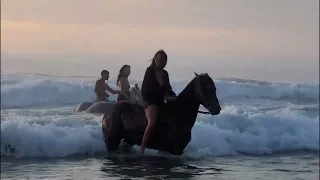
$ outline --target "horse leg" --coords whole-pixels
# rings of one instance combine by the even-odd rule
[[[191,140],[191,131],[189,131],[185,133],[182,133],[184,138],[180,138],[180,142],[179,140],[180,144],[180,148],[185,149],[185,148],[189,143]]]
[[[183,151],[178,145],[174,144],[172,146],[168,148],[168,152],[173,155],[178,155],[179,156],[183,154]]]
[[[182,155],[183,153],[184,147],[181,147],[181,140],[182,141],[184,141],[180,138],[177,138],[177,136],[178,135],[169,133],[168,135],[168,139],[169,143],[167,145],[167,152],[168,152],[173,155]],[[182,142],[183,143],[185,142]]]
[[[105,115],[102,120],[102,129],[104,137],[104,141],[107,149],[109,151],[115,151],[119,146],[121,142],[122,137],[121,135],[123,131],[123,129],[119,122],[116,122],[116,118],[115,120],[112,116],[107,116]]]
[[[121,149],[122,151],[127,152],[128,152],[132,149],[133,145],[133,144],[130,143],[125,141],[125,138],[123,141],[123,147]]]

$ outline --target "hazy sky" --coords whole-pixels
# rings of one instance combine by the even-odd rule
[[[149,60],[158,49],[163,49],[167,52],[169,57],[168,70],[173,71],[172,76],[182,76],[182,72],[190,76],[193,70],[209,72],[214,77],[234,77],[278,81],[318,81],[319,61],[319,0],[201,0],[197,1],[191,0],[93,0],[1,0],[1,45],[2,57],[2,71],[30,71],[55,74],[72,75],[99,75],[101,68],[109,69],[112,73],[116,73],[122,64],[132,64],[132,75],[140,79]],[[183,71],[176,69],[182,67]]]

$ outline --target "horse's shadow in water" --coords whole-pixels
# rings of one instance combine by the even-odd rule
[[[175,158],[156,156],[120,156],[107,156],[106,159],[107,161],[102,164],[101,171],[107,173],[105,177],[130,178],[150,178],[173,179],[192,179],[200,175],[217,176],[221,175],[221,170],[214,168],[200,168],[196,166],[188,164],[187,160],[179,158]]]

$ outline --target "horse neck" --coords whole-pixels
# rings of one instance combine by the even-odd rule
[[[195,80],[192,80],[183,91],[179,94],[177,98],[177,102],[180,114],[179,115],[179,120],[180,118],[182,123],[187,123],[190,129],[194,124],[198,113],[200,103],[197,97],[195,89]]]

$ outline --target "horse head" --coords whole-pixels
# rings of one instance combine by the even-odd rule
[[[181,152],[187,145],[191,139],[191,130],[196,120],[200,104],[204,106],[208,110],[211,115],[217,115],[220,113],[221,109],[216,93],[216,88],[215,84],[211,78],[207,73],[199,75],[195,73],[196,76],[192,80],[177,97],[177,101],[170,103],[167,114],[169,119],[167,122],[168,124],[166,128],[169,134],[168,139],[168,148],[172,152]]]
[[[195,89],[196,95],[197,97],[201,105],[202,105],[208,110],[211,115],[217,115],[220,113],[221,109],[219,101],[216,94],[216,88],[215,84],[212,79],[207,73],[198,75],[199,74],[195,73],[195,85],[196,91]]]

